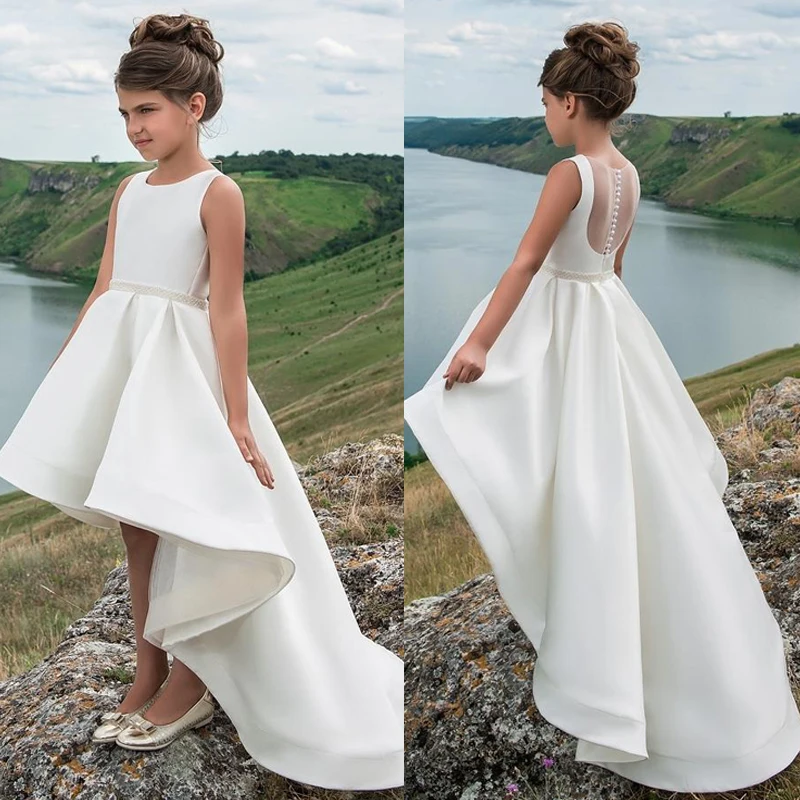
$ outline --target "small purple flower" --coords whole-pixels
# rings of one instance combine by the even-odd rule
[[[543,764],[545,768],[549,768],[553,766],[554,762],[555,761],[551,758],[547,757],[543,759]]]
[[[511,783],[506,786],[507,797],[513,795],[519,792],[519,785],[515,783]]]

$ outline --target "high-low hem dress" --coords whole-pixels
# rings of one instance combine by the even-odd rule
[[[632,225],[641,192],[634,165],[615,169],[582,154],[571,157],[581,177],[581,197],[488,356],[481,378],[445,389],[443,373],[486,309],[494,289],[476,305],[452,346],[424,386],[405,400],[404,415],[431,464],[450,490],[490,562],[500,594],[537,652],[531,687],[535,704],[546,720],[578,739],[574,756],[648,786],[675,791],[731,791],[762,782],[787,767],[800,751],[800,717],[787,672],[783,636],[721,499],[729,478],[726,462],[657,335],[613,269],[614,254]]]
[[[123,522],[157,533],[158,539],[149,586],[150,605],[143,636],[187,664],[200,677],[232,721],[246,750],[260,765],[291,779],[330,789],[384,789],[403,785],[403,661],[361,633],[323,534],[287,452],[249,377],[247,381],[248,417],[255,440],[272,468],[274,489],[263,486],[231,435],[208,310],[209,256],[199,210],[207,188],[222,172],[212,167],[173,184],[150,185],[145,171],[135,174],[119,198],[111,285],[91,305],[0,451],[0,477],[89,525],[118,530]]]

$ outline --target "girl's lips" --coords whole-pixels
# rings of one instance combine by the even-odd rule
[[[153,140],[141,140],[137,142],[135,142],[136,147],[141,147],[150,143]]]

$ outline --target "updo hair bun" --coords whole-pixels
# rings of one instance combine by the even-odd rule
[[[148,42],[160,42],[184,45],[207,57],[216,66],[224,57],[224,48],[214,37],[206,19],[186,14],[175,15],[153,14],[143,19],[130,35],[129,42],[132,49]]]
[[[224,55],[224,48],[214,37],[207,20],[187,14],[174,15],[153,14],[136,23],[129,37],[130,49],[122,55],[114,77],[115,88],[133,91],[158,91],[188,112],[190,97],[199,92],[205,96],[205,107],[197,123],[199,128],[205,128],[207,124],[220,110],[223,99],[222,70],[219,63]]]
[[[637,56],[640,46],[628,38],[627,30],[619,23],[609,21],[600,23],[586,22],[570,26],[562,38],[566,46],[552,50],[545,59],[538,83],[556,96],[562,98],[568,94],[574,95],[588,118],[608,122],[615,122],[635,100],[637,88],[635,79],[641,70]]]
[[[625,71],[627,77],[632,78],[639,74],[640,67],[637,57],[640,48],[638,44],[629,40],[626,29],[616,22],[596,23],[586,22],[569,27],[563,39],[566,46],[593,61],[596,65],[614,70]]]

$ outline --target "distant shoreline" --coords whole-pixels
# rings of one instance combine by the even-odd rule
[[[622,119],[622,134],[613,136],[620,150],[637,165],[642,187],[642,197],[663,202],[670,209],[693,211],[709,217],[789,226],[800,229],[800,113],[768,117],[662,117],[646,114],[625,114]],[[405,148],[543,175],[574,148],[556,148],[541,117],[472,118],[405,117]]]

